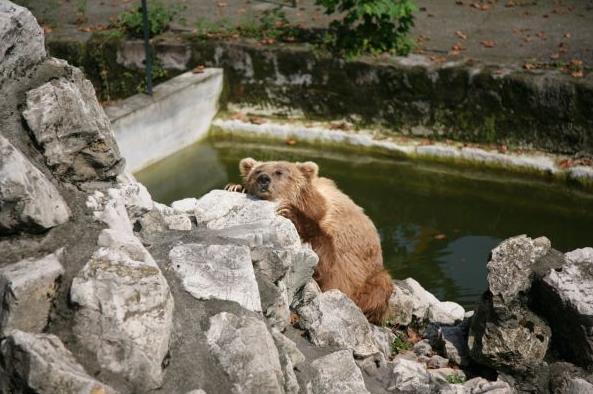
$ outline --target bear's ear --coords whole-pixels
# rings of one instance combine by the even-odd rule
[[[312,179],[318,176],[319,167],[316,163],[309,161],[307,162],[301,163],[297,163],[297,167],[301,172],[307,179]]]
[[[239,164],[239,168],[241,176],[247,176],[249,173],[258,163],[255,159],[249,157],[241,160]]]

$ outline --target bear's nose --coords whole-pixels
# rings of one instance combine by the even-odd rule
[[[267,174],[263,173],[257,177],[257,183],[263,186],[268,185],[271,181],[271,179]]]

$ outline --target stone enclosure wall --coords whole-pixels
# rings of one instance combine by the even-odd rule
[[[364,58],[347,61],[318,52],[306,46],[288,44],[265,46],[253,41],[230,40],[224,41],[206,40],[180,34],[170,34],[154,39],[155,50],[160,63],[170,76],[200,64],[223,68],[226,82],[225,103],[246,105],[281,114],[296,113],[309,118],[331,120],[345,118],[365,126],[378,127],[407,135],[472,142],[505,144],[511,146],[536,148],[555,153],[593,152],[593,73],[580,80],[554,70],[524,70],[520,66],[503,68],[475,62],[470,60],[440,63],[423,56],[413,55],[407,58]],[[142,44],[101,32],[82,42],[52,36],[48,44],[51,53],[83,67],[104,98],[111,98],[132,93],[139,82],[143,55],[139,49]]]

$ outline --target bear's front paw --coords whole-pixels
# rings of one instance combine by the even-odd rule
[[[224,190],[234,192],[246,193],[242,185],[240,184],[227,184],[224,188]]]
[[[280,203],[276,209],[276,213],[281,216],[291,219],[293,216],[293,210],[290,204],[286,203]]]

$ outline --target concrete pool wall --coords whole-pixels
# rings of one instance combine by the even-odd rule
[[[197,141],[207,134],[212,120],[218,111],[218,106],[223,84],[223,73],[221,69],[211,68],[197,73],[187,72],[156,86],[153,95],[138,94],[106,107],[105,110],[111,121],[119,148],[126,161],[127,169],[133,172],[137,171]]]

